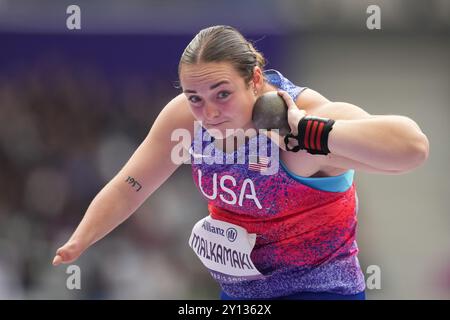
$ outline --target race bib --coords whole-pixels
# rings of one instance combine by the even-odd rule
[[[214,219],[208,216],[195,223],[189,240],[189,244],[205,266],[207,267],[214,278],[223,282],[236,282],[248,280],[261,279],[265,277],[257,270],[252,261],[250,256],[256,240],[256,234],[249,234],[246,229],[230,223]]]

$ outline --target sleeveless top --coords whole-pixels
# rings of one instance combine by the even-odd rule
[[[213,145],[214,140],[203,127],[199,126],[190,148],[192,173],[195,184],[208,203],[208,211],[212,218],[236,224],[257,235],[251,258],[255,266],[266,278],[229,283],[218,280],[223,291],[230,296],[244,298],[274,298],[302,292],[328,292],[347,295],[359,293],[365,289],[364,275],[361,270],[357,256],[358,250],[356,239],[358,200],[353,180],[354,170],[350,170],[340,176],[310,178],[298,176],[291,172],[278,156],[278,146],[265,135],[260,133],[252,137],[232,153],[226,153]],[[264,70],[265,79],[271,84],[289,93],[294,100],[306,88],[295,85],[275,69]],[[253,157],[252,145],[257,145],[257,151],[265,150],[267,155],[275,154],[275,157],[262,156],[258,158]]]

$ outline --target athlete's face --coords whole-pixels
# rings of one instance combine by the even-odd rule
[[[252,109],[257,97],[254,93],[254,89],[260,88],[262,83],[262,74],[259,68],[255,67],[255,76],[248,86],[244,80],[233,67],[230,63],[224,62],[219,63],[202,63],[195,65],[183,65],[180,72],[180,81],[183,91],[187,98],[192,112],[194,116],[198,121],[202,121],[202,125],[216,138],[221,139],[231,135],[233,131],[225,129],[241,129],[246,130],[253,127],[252,119]]]

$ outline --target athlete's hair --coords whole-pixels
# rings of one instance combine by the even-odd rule
[[[253,77],[253,71],[255,66],[259,66],[263,70],[266,63],[263,54],[256,50],[253,44],[248,40],[237,30],[230,26],[222,25],[218,25],[203,29],[195,36],[185,49],[180,59],[178,67],[178,75],[180,75],[182,65],[193,65],[201,63],[214,62],[230,62],[235,69],[243,78],[247,86]]]

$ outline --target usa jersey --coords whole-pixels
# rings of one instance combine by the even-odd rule
[[[275,159],[267,157],[252,159],[249,146],[254,142],[263,143],[269,155],[274,148],[273,141],[263,134],[258,134],[252,137],[233,152],[227,153],[211,144],[214,140],[205,129],[197,130],[190,150],[210,148],[209,157],[223,158],[223,163],[208,164],[204,154],[200,164],[197,153],[191,152],[192,175],[197,188],[208,202],[208,211],[212,218],[238,225],[257,235],[251,258],[256,268],[264,275],[264,279],[235,282],[219,281],[220,286],[229,296],[244,298],[271,298],[289,295],[301,292],[329,292],[347,295],[359,293],[365,289],[365,281],[357,257],[358,249],[356,241],[358,202],[355,185],[353,181],[354,170],[349,170],[343,174],[335,177],[301,177],[290,171],[278,156],[276,165],[277,170],[271,174],[261,174]],[[263,72],[269,83],[289,93],[294,100],[306,88],[295,85],[276,70],[271,69]],[[244,162],[227,163],[226,159],[237,159],[239,154],[244,155]]]

